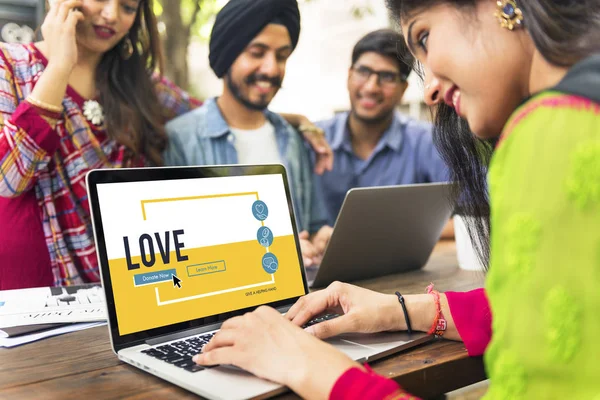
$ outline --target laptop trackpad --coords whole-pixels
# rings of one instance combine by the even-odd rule
[[[382,332],[384,333],[366,334],[360,334],[356,333],[344,334],[327,341],[335,346],[355,360],[364,362],[370,359],[375,359],[389,355],[409,348],[428,341],[432,339],[432,336],[421,333],[414,333],[411,335],[405,332]]]
[[[367,347],[341,339],[338,337],[335,338],[324,340],[328,343],[334,346],[335,348],[344,353],[354,360],[362,360],[367,358],[372,355],[374,351]]]
[[[384,351],[393,347],[401,346],[415,339],[417,335],[413,334],[412,336],[405,332],[381,332],[383,333],[366,334],[352,333],[340,335],[337,338],[358,344],[379,351]],[[418,336],[423,336],[419,334]]]

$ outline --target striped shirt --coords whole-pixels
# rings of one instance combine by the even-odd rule
[[[127,149],[111,138],[103,128],[92,125],[84,116],[82,110],[85,99],[69,86],[62,103],[64,110],[58,120],[41,115],[40,110],[23,100],[31,93],[48,62],[35,46],[0,43],[0,289],[48,285],[70,285],[99,280],[99,271],[93,237],[85,180],[86,173],[92,169],[146,166],[147,162],[142,158],[131,158]],[[194,108],[200,104],[162,77],[156,79],[156,91],[166,119],[173,118]]]

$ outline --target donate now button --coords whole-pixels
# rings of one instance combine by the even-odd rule
[[[176,269],[170,269],[166,270],[156,271],[152,272],[139,274],[134,275],[134,285],[138,286],[157,283],[171,281],[173,275],[176,275]]]
[[[189,277],[210,274],[220,272],[226,272],[226,266],[225,261],[221,260],[222,261],[216,261],[205,263],[188,266],[187,269],[188,275]]]

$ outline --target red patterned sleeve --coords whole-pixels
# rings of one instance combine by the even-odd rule
[[[49,122],[50,115],[42,115],[38,109],[27,102],[19,100],[20,98],[13,74],[13,69],[2,50],[0,50],[0,197],[17,197],[32,188],[40,171],[44,169],[59,146],[59,137],[54,128]]]
[[[492,331],[492,316],[488,300],[484,289],[478,289],[468,292],[445,292],[451,314],[458,332],[461,337],[470,356],[478,356],[483,354],[491,339]]]
[[[330,400],[357,400],[361,399],[386,400],[419,400],[418,398],[407,393],[401,389],[397,383],[392,380],[376,374],[365,364],[365,370],[355,367],[348,370],[337,380],[329,396]]]

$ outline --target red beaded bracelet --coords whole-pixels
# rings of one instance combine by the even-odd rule
[[[443,336],[447,328],[447,322],[442,312],[439,292],[437,290],[433,290],[434,285],[432,282],[426,289],[426,293],[431,294],[434,298],[435,305],[436,309],[436,315],[433,322],[431,327],[427,333],[428,335],[434,334],[438,337]]]

